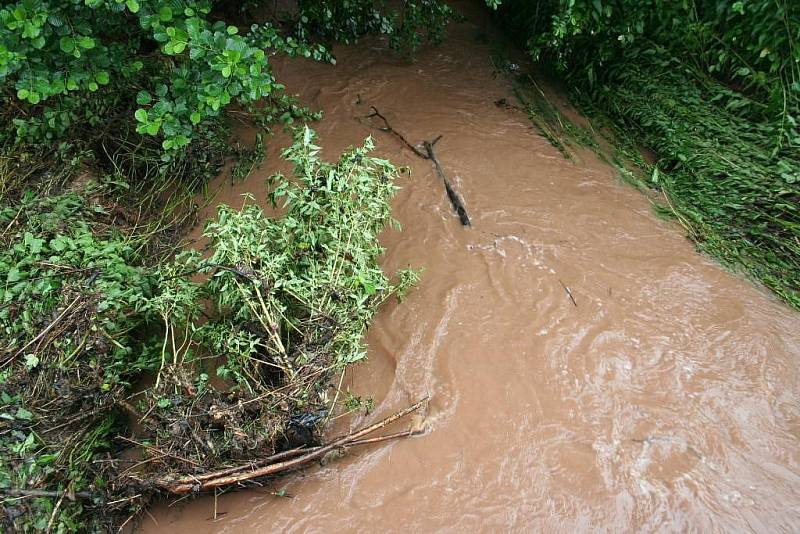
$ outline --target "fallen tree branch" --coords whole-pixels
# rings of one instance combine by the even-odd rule
[[[301,447],[281,452],[253,462],[244,465],[236,466],[204,474],[188,476],[174,482],[177,483],[194,483],[206,481],[225,476],[252,470],[263,466],[272,464],[282,460],[292,458],[317,451],[325,446],[318,446],[314,447]],[[378,437],[362,439],[349,442],[341,447],[351,447],[372,444],[407,437],[423,434],[423,430],[408,430]]]
[[[327,445],[305,449],[295,449],[283,452],[258,462],[261,463],[269,461],[273,463],[254,468],[250,465],[242,468],[230,468],[215,472],[196,476],[185,476],[178,479],[163,479],[155,481],[155,485],[165,491],[175,494],[184,494],[192,492],[200,492],[227,486],[254,479],[286,472],[323,457],[328,453],[339,448],[377,442],[400,437],[415,435],[414,431],[409,431],[381,437],[361,440],[361,438],[384,427],[401,418],[417,410],[430,399],[426,397],[403,410],[379,422],[352,433],[336,439]],[[275,461],[279,458],[285,461]]]
[[[410,143],[402,134],[392,128],[386,117],[382,115],[376,107],[371,106],[372,112],[367,118],[377,117],[381,119],[385,126],[382,128],[378,128],[382,131],[390,133],[394,135],[404,143],[408,148],[414,152],[414,154],[423,159],[428,159],[427,155]]]
[[[440,163],[437,158],[433,148],[434,144],[442,137],[438,136],[433,142],[425,141],[424,146],[427,152],[429,158],[434,164],[437,173],[444,183],[447,195],[463,226],[471,226],[470,220],[460,196],[456,193],[449,181],[446,177]]]
[[[466,211],[466,209],[460,197],[455,191],[445,175],[442,167],[435,154],[433,147],[442,137],[442,135],[437,136],[434,140],[422,142],[426,152],[420,151],[417,147],[413,145],[400,133],[393,128],[386,117],[380,113],[376,107],[371,106],[372,112],[367,118],[378,117],[383,121],[384,125],[380,130],[394,135],[420,158],[433,162],[437,173],[444,183],[447,195],[463,226],[471,226],[471,222]]]

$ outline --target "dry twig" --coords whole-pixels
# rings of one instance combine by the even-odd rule
[[[560,284],[561,284],[568,296],[574,306],[577,307],[577,303],[569,287],[567,286],[559,279]]]

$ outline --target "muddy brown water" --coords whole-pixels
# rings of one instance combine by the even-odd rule
[[[385,268],[390,271],[410,265],[424,270],[421,283],[404,303],[384,306],[368,335],[369,361],[347,372],[345,387],[375,400],[374,414],[351,421],[353,427],[374,421],[425,395],[432,395],[424,436],[353,451],[342,459],[256,489],[153,508],[141,527],[146,533],[381,531],[798,531],[800,521],[800,316],[760,289],[696,253],[679,225],[656,218],[644,196],[619,182],[613,171],[585,152],[572,164],[532,130],[525,117],[493,105],[496,99],[512,96],[508,81],[493,75],[488,46],[475,38],[489,23],[475,17],[453,27],[444,46],[423,50],[414,64],[401,63],[375,42],[337,50],[337,66],[298,61],[278,62],[278,72],[289,89],[326,113],[315,126],[328,159],[372,133],[381,155],[412,169],[392,207],[404,230],[384,232]],[[443,135],[436,148],[444,168],[464,198],[473,223],[471,230],[459,226],[430,163],[417,158],[394,139],[358,121],[375,104],[398,130],[415,142]],[[277,166],[277,152],[286,137],[270,138],[267,164],[244,182],[225,187],[215,201],[239,205],[246,191],[263,200],[264,178]],[[578,306],[572,304],[563,286],[569,287]],[[283,488],[290,497],[272,495]]]

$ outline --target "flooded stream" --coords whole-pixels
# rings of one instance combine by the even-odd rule
[[[499,98],[513,98],[509,81],[493,74],[489,48],[479,34],[494,31],[481,13],[467,8],[468,21],[453,25],[443,46],[423,49],[414,63],[403,63],[373,40],[337,50],[337,66],[294,60],[278,61],[279,80],[326,116],[316,126],[325,157],[334,160],[342,149],[374,135],[380,155],[412,169],[392,207],[403,231],[386,231],[381,239],[387,250],[383,265],[390,271],[410,265],[424,270],[421,283],[402,304],[387,303],[368,334],[369,360],[349,370],[343,384],[357,394],[375,399],[375,412],[352,421],[353,427],[372,422],[425,395],[431,395],[424,436],[358,449],[340,460],[275,482],[272,486],[153,508],[141,531],[200,534],[205,532],[440,531],[797,531],[800,518],[800,316],[760,289],[696,253],[679,224],[657,218],[646,198],[620,180],[588,150],[571,163],[536,132],[523,114],[494,105]],[[443,135],[436,147],[438,158],[465,202],[473,227],[461,227],[429,162],[418,158],[394,138],[361,121],[373,104],[413,143]],[[227,186],[214,201],[240,205],[242,192],[264,199],[264,178],[276,169],[279,149],[287,137],[269,138],[266,164],[245,181]]]

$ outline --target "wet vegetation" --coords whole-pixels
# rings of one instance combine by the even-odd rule
[[[174,480],[251,465],[294,447],[316,445],[333,411],[358,409],[361,403],[331,385],[332,378],[365,355],[362,337],[381,302],[403,295],[418,277],[411,269],[388,277],[379,267],[378,232],[392,222],[389,208],[398,169],[373,155],[371,139],[330,163],[320,160],[311,123],[320,116],[284,91],[269,62],[274,54],[333,62],[332,43],[353,43],[366,34],[382,34],[395,52],[409,59],[423,43],[440,41],[458,13],[441,0],[406,0],[402,2],[303,0],[288,3],[154,0],[19,0],[0,7],[0,296],[0,529],[22,531],[115,530],[131,521],[145,504]],[[800,308],[800,48],[800,10],[792,2],[542,1],[487,1],[543,68],[550,68],[573,88],[573,99],[593,118],[599,134],[613,136],[620,158],[640,165],[639,183],[663,193],[663,208],[679,219],[700,248],[764,283],[789,303]],[[205,227],[206,249],[187,249],[180,239],[197,220],[208,182],[230,161],[232,179],[244,179],[264,158],[261,136],[253,148],[230,147],[227,126],[234,117],[270,129],[294,129],[294,144],[283,153],[294,169],[292,177],[271,176],[269,199],[249,199],[241,210],[223,206]],[[591,146],[593,137],[565,122],[532,80],[519,80],[516,94],[538,128],[569,157],[564,132]],[[645,146],[657,155],[649,164],[638,153]]]
[[[618,148],[618,161],[637,161],[641,171],[633,175],[643,185],[662,193],[662,211],[676,217],[699,247],[732,268],[759,280],[794,307],[800,307],[800,64],[800,5],[792,1],[733,2],[716,0],[685,2],[621,0],[529,1],[504,0],[499,16],[542,68],[553,71],[571,88],[573,101],[594,120],[597,132],[612,133]],[[639,154],[641,148],[650,149],[657,158],[648,164]]]
[[[320,117],[286,95],[272,73],[268,58],[275,53],[333,62],[326,45],[335,39],[353,39],[372,31],[391,35],[393,47],[408,54],[422,42],[439,38],[452,10],[438,2],[408,2],[392,10],[363,1],[342,12],[326,2],[301,2],[252,27],[234,24],[260,3],[175,2],[154,0],[58,1],[22,0],[0,8],[0,79],[5,103],[0,113],[0,279],[0,529],[22,531],[114,530],[127,523],[169,479],[254,462],[284,449],[315,444],[334,409],[358,409],[359,400],[330,387],[332,377],[365,355],[362,337],[379,304],[401,294],[417,279],[414,271],[402,271],[392,283],[378,266],[377,233],[391,221],[389,206],[397,170],[388,162],[371,156],[372,141],[347,151],[334,164],[319,160],[313,131],[301,124]],[[284,156],[294,167],[293,177],[272,176],[269,199],[250,199],[242,210],[223,206],[205,229],[208,245],[202,252],[182,249],[181,236],[195,223],[207,183],[232,158],[231,178],[246,177],[263,160],[263,147],[230,147],[226,125],[234,116],[269,128],[300,126]],[[272,203],[279,216],[266,214],[258,204]]]

